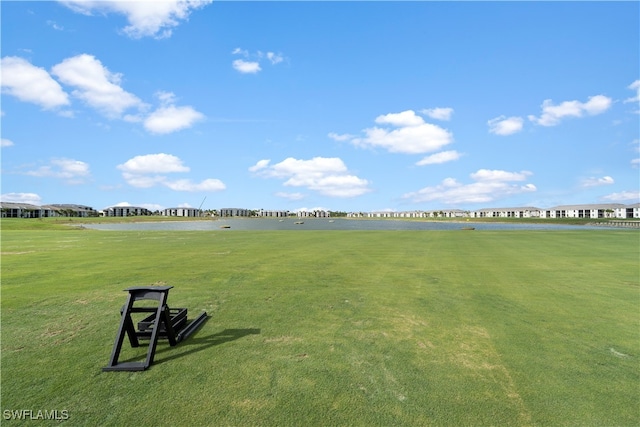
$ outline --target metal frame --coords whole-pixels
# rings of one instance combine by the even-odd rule
[[[125,289],[129,293],[126,302],[121,311],[121,319],[108,366],[102,367],[103,371],[139,371],[146,370],[153,362],[159,337],[168,339],[170,346],[175,346],[194,332],[207,318],[207,313],[203,312],[195,319],[187,324],[187,308],[170,309],[167,304],[168,292],[173,286],[151,286],[149,287],[133,287]],[[132,347],[140,347],[140,340],[149,339],[147,356],[144,362],[118,362],[125,336],[126,334]],[[134,307],[134,303],[141,300],[154,300],[158,302],[157,308],[151,307]],[[135,329],[131,313],[152,313],[137,324],[139,330]]]

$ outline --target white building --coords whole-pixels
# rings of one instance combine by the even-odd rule
[[[589,204],[587,205],[566,205],[553,207],[544,211],[544,218],[585,218],[589,219],[608,218],[612,218],[616,217],[617,210],[626,207],[621,204]]]
[[[289,213],[289,211],[285,210],[268,210],[260,209],[256,214],[260,217],[288,217]]]
[[[170,208],[164,209],[161,213],[162,216],[187,217],[200,217],[202,212],[198,209],[194,208],[180,207],[177,208]]]
[[[251,211],[247,209],[235,208],[224,208],[219,210],[219,216],[222,217],[250,217],[252,213],[251,212]]]
[[[302,210],[297,212],[297,217],[300,218],[310,218],[314,217],[319,218],[323,218],[330,217],[330,213],[329,211],[321,210],[314,210],[312,211]]]
[[[640,203],[624,206],[615,209],[615,217],[618,218],[623,219],[640,218]]]
[[[117,217],[140,216],[145,216],[152,215],[152,212],[146,208],[133,206],[112,206],[114,207],[105,208],[102,212],[102,216],[111,217]]]
[[[477,218],[536,218],[542,216],[540,208],[535,207],[515,207],[511,208],[487,208],[474,211],[469,213],[469,216]]]

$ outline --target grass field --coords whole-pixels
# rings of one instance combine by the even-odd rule
[[[517,231],[304,231],[108,232],[50,227],[22,229],[18,221],[2,221],[1,404],[4,418],[12,410],[68,411],[67,425],[206,426],[481,426],[636,426],[640,424],[640,235],[637,230]],[[170,307],[188,307],[191,318],[204,309],[211,317],[198,332],[176,347],[160,343],[153,366],[145,372],[101,372],[109,359],[127,286],[171,284]],[[145,357],[146,347],[132,349],[125,340],[122,359]],[[2,419],[9,426],[35,423]]]

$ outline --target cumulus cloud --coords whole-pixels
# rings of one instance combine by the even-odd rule
[[[277,54],[273,52],[267,52],[265,56],[273,65],[277,64],[283,61],[285,59],[284,58],[281,54]]]
[[[640,191],[624,191],[622,192],[613,193],[603,197],[603,199],[608,201],[615,202],[626,202],[631,201],[636,202],[640,202]]]
[[[256,172],[262,169],[263,169],[267,168],[270,162],[270,159],[262,159],[264,160],[259,160],[255,165],[250,167],[249,170],[249,171],[254,172]]]
[[[186,179],[179,179],[181,180],[170,181],[166,181],[162,184],[175,191],[181,191],[194,192],[198,191],[205,192],[212,192],[224,190],[226,187],[223,182],[217,179],[206,179],[199,183],[195,183],[190,180]]]
[[[173,29],[182,22],[187,20],[192,11],[202,8],[211,3],[213,0],[173,0],[123,1],[64,0],[59,1],[74,11],[86,15],[115,13],[125,16],[128,21],[129,25],[123,28],[123,33],[132,38],[153,37],[158,39],[170,37]]]
[[[158,185],[162,185],[175,191],[182,191],[193,192],[197,191],[206,192],[220,191],[226,188],[224,183],[217,179],[206,179],[199,183],[186,179],[170,180],[166,175],[172,173],[182,173],[189,172],[190,168],[184,165],[181,159],[174,155],[163,153],[158,153],[133,157],[122,164],[116,167],[122,171],[123,177],[129,185],[139,188],[150,188]]]
[[[161,102],[161,106],[147,116],[144,122],[145,129],[152,133],[161,134],[165,134],[191,127],[197,122],[204,119],[204,115],[190,106],[174,106],[175,94],[168,92],[158,92],[156,95]]]
[[[29,102],[38,105],[47,110],[70,105],[69,97],[58,82],[52,78],[48,72],[44,69],[33,65],[23,58],[15,57],[3,57],[0,63],[1,80],[2,92],[15,97],[24,102]]]
[[[142,107],[143,103],[134,95],[125,91],[120,85],[122,76],[118,73],[111,73],[94,55],[82,54],[64,60],[52,68],[52,72],[62,83],[75,87],[71,94],[111,118],[119,118],[125,110],[134,107]]]
[[[434,164],[439,164],[457,160],[460,158],[461,154],[455,150],[451,150],[449,151],[445,151],[441,152],[425,157],[421,160],[416,163],[417,166],[422,166]]]
[[[530,183],[521,184],[513,183],[524,181],[532,174],[528,171],[514,172],[495,170],[481,169],[469,176],[476,182],[464,185],[453,178],[447,178],[438,185],[425,187],[415,192],[407,193],[402,197],[416,203],[437,201],[447,204],[485,203],[514,195],[536,191],[536,186]]]
[[[8,193],[0,195],[0,201],[10,203],[23,203],[37,205],[41,205],[41,197],[34,193]]]
[[[424,114],[433,119],[445,121],[449,121],[454,111],[453,109],[448,107],[447,108],[437,107],[439,108],[427,109],[423,109],[420,113]]]
[[[339,134],[332,132],[328,134],[328,137],[334,140],[339,142],[348,141],[354,138],[354,135],[348,134]]]
[[[330,197],[354,197],[370,192],[368,181],[351,174],[344,163],[340,158],[332,158],[316,157],[309,160],[301,160],[290,157],[277,164],[271,165],[269,160],[262,160],[248,169],[262,177],[284,179],[284,186],[304,187]]]
[[[640,102],[640,80],[636,80],[626,88],[635,91],[635,96],[628,98],[624,101],[625,103],[634,102]]]
[[[611,107],[612,103],[612,99],[603,95],[596,95],[589,98],[587,102],[574,101],[565,101],[558,105],[554,105],[552,100],[548,99],[543,102],[542,107],[542,115],[538,117],[532,115],[528,116],[529,120],[543,126],[554,126],[559,124],[564,118],[571,117],[579,118],[585,115],[597,115],[603,113]]]
[[[5,138],[1,138],[0,141],[0,147],[9,147],[14,145],[13,141],[10,140]]]
[[[605,185],[610,185],[615,183],[613,182],[615,182],[613,178],[609,176],[605,176],[600,178],[592,177],[583,180],[582,182],[582,186],[585,187],[591,187]]]
[[[267,62],[273,65],[283,62],[285,58],[282,54],[269,51],[265,53],[261,51],[259,51],[252,53],[247,50],[237,47],[231,53],[234,55],[240,55],[246,59],[237,59],[232,62],[233,68],[237,71],[244,74],[255,74],[262,71],[261,63]]]
[[[489,132],[494,134],[504,136],[513,134],[521,131],[523,127],[524,120],[519,117],[512,117],[500,116],[487,121],[489,128]]]
[[[80,184],[84,182],[86,178],[90,176],[90,169],[88,164],[84,162],[76,160],[63,158],[52,159],[49,165],[42,166],[35,170],[26,172],[27,175],[38,177],[49,177],[62,179],[71,184]]]
[[[394,113],[378,116],[374,121],[380,125],[388,125],[384,127],[375,127],[364,129],[365,136],[353,138],[349,141],[354,145],[364,147],[380,147],[392,152],[411,154],[419,154],[438,150],[453,141],[451,133],[440,127],[426,122],[412,110],[408,110],[398,113]],[[334,140],[337,134],[332,133]]]
[[[134,157],[123,164],[117,166],[117,168],[125,172],[141,174],[160,173],[189,172],[190,168],[184,165],[181,159],[171,154],[160,153],[156,154],[143,155]]]
[[[246,61],[241,59],[237,59],[232,62],[233,68],[237,71],[244,74],[255,74],[262,70],[258,62]]]
[[[174,93],[161,91],[156,93],[160,105],[148,115],[149,106],[141,101],[137,96],[124,90],[121,86],[123,75],[112,72],[95,57],[88,54],[81,54],[64,60],[52,68],[51,73],[62,83],[73,88],[72,95],[100,113],[111,119],[120,119],[133,123],[142,122],[146,130],[155,134],[165,134],[191,127],[197,122],[203,119],[204,115],[190,106],[176,106]],[[2,91],[23,101],[35,103],[47,109],[70,105],[69,98],[57,81],[43,69],[32,65],[22,58],[6,57],[2,59]],[[62,116],[72,117],[74,113],[70,111],[59,111]],[[132,107],[136,109],[133,113],[127,113]]]

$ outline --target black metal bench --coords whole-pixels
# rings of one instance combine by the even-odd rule
[[[126,302],[121,311],[121,321],[108,365],[102,371],[141,371],[147,369],[153,362],[157,344],[159,338],[168,339],[170,346],[175,346],[194,332],[202,325],[207,318],[207,313],[203,312],[195,319],[190,322],[187,321],[187,308],[170,309],[167,304],[168,292],[174,286],[151,286],[147,287],[133,287],[125,289],[129,294]],[[125,335],[127,335],[132,347],[140,347],[140,340],[149,340],[149,345],[146,360],[142,362],[118,362]],[[134,302],[142,300],[154,300],[158,302],[158,307],[134,307]],[[138,328],[136,331],[131,314],[133,313],[152,313],[137,323]]]

